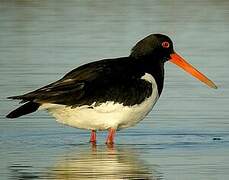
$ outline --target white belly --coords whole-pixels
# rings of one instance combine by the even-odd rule
[[[105,102],[98,106],[95,106],[94,103],[90,106],[86,105],[74,108],[68,107],[64,105],[50,104],[44,104],[40,107],[43,109],[46,109],[56,118],[58,122],[74,127],[85,129],[100,130],[105,130],[111,128],[120,129],[129,127],[134,125],[143,119],[150,111],[153,107],[159,97],[156,83],[154,79],[150,74],[146,73],[141,79],[143,79],[152,83],[152,95],[144,100],[141,104],[139,104],[132,106],[123,106],[123,104],[117,103],[110,101]]]

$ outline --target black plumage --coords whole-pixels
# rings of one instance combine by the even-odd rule
[[[152,92],[152,85],[148,82],[140,78],[146,73],[143,71],[135,71],[138,67],[136,62],[129,63],[129,58],[121,58],[117,59],[109,59],[88,64],[80,67],[72,71],[58,81],[32,92],[25,94],[21,96],[9,97],[15,99],[20,99],[24,101],[33,101],[39,103],[51,103],[67,105],[71,106],[90,105],[96,101],[96,105],[108,101],[112,101],[120,103],[123,103],[123,105],[132,105],[141,103],[144,99],[150,96]]]
[[[132,50],[130,56],[126,57],[111,59],[107,59],[94,62],[81,66],[73,70],[57,81],[53,83],[32,92],[23,95],[10,97],[8,98],[22,100],[22,102],[33,102],[40,105],[44,103],[50,103],[66,105],[73,107],[85,105],[90,105],[95,102],[95,106],[107,101],[113,101],[116,103],[121,103],[125,106],[131,106],[142,103],[145,99],[151,95],[153,90],[151,83],[141,78],[143,76],[147,73],[151,74],[154,78],[157,84],[158,92],[159,96],[161,93],[163,88],[164,72],[164,62],[169,59],[169,55],[173,50],[172,46],[168,49],[161,48],[161,42],[165,40],[170,42],[172,44],[171,40],[166,36],[158,34],[154,34],[149,36],[138,42]]]
[[[32,102],[34,101],[30,101],[26,103],[15,110],[9,113],[6,117],[9,118],[16,118],[30,113],[34,112],[39,108],[40,104],[38,103]]]

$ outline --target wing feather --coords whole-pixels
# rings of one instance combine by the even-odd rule
[[[146,81],[141,79],[141,76],[144,75],[144,72],[138,73],[135,68],[137,66],[131,66],[127,69],[124,67],[127,67],[125,63],[131,64],[126,58],[119,58],[121,59],[106,60],[90,63],[79,67],[66,74],[63,78],[55,82],[36,90],[20,96],[8,97],[11,99],[19,99],[23,101],[23,102],[30,101],[41,103],[51,103],[62,104],[72,106],[89,105],[95,102],[98,104],[104,102],[108,101],[112,101],[122,103],[125,105],[130,105],[134,103],[139,103],[143,101],[147,97],[152,93],[152,87],[150,83]]]

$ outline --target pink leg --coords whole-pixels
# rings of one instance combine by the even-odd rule
[[[108,134],[106,141],[106,144],[113,144],[114,143],[114,139],[116,131],[116,129],[110,128]]]
[[[92,130],[91,132],[90,141],[92,143],[96,143],[96,130]]]

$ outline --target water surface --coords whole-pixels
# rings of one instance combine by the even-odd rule
[[[117,1],[67,0],[63,1],[53,0],[46,1],[42,0],[27,1],[1,0],[0,5],[0,130],[0,179],[120,179],[207,179],[229,179],[229,84],[228,75],[229,63],[228,59],[229,55],[229,2],[225,0],[183,1],[153,1],[147,0]],[[107,132],[98,133],[98,147],[91,147],[88,142],[89,132],[64,126],[55,122],[46,112],[39,112],[13,120],[5,119],[5,114],[17,106],[17,102],[9,101],[6,97],[30,91],[56,80],[75,67],[85,63],[105,58],[119,57],[128,55],[132,46],[139,40],[149,34],[158,32],[168,34],[175,43],[176,50],[218,84],[219,90],[209,89],[171,64],[167,62],[164,91],[152,112],[138,126],[118,132],[116,143],[114,147],[106,147],[104,143]]]

